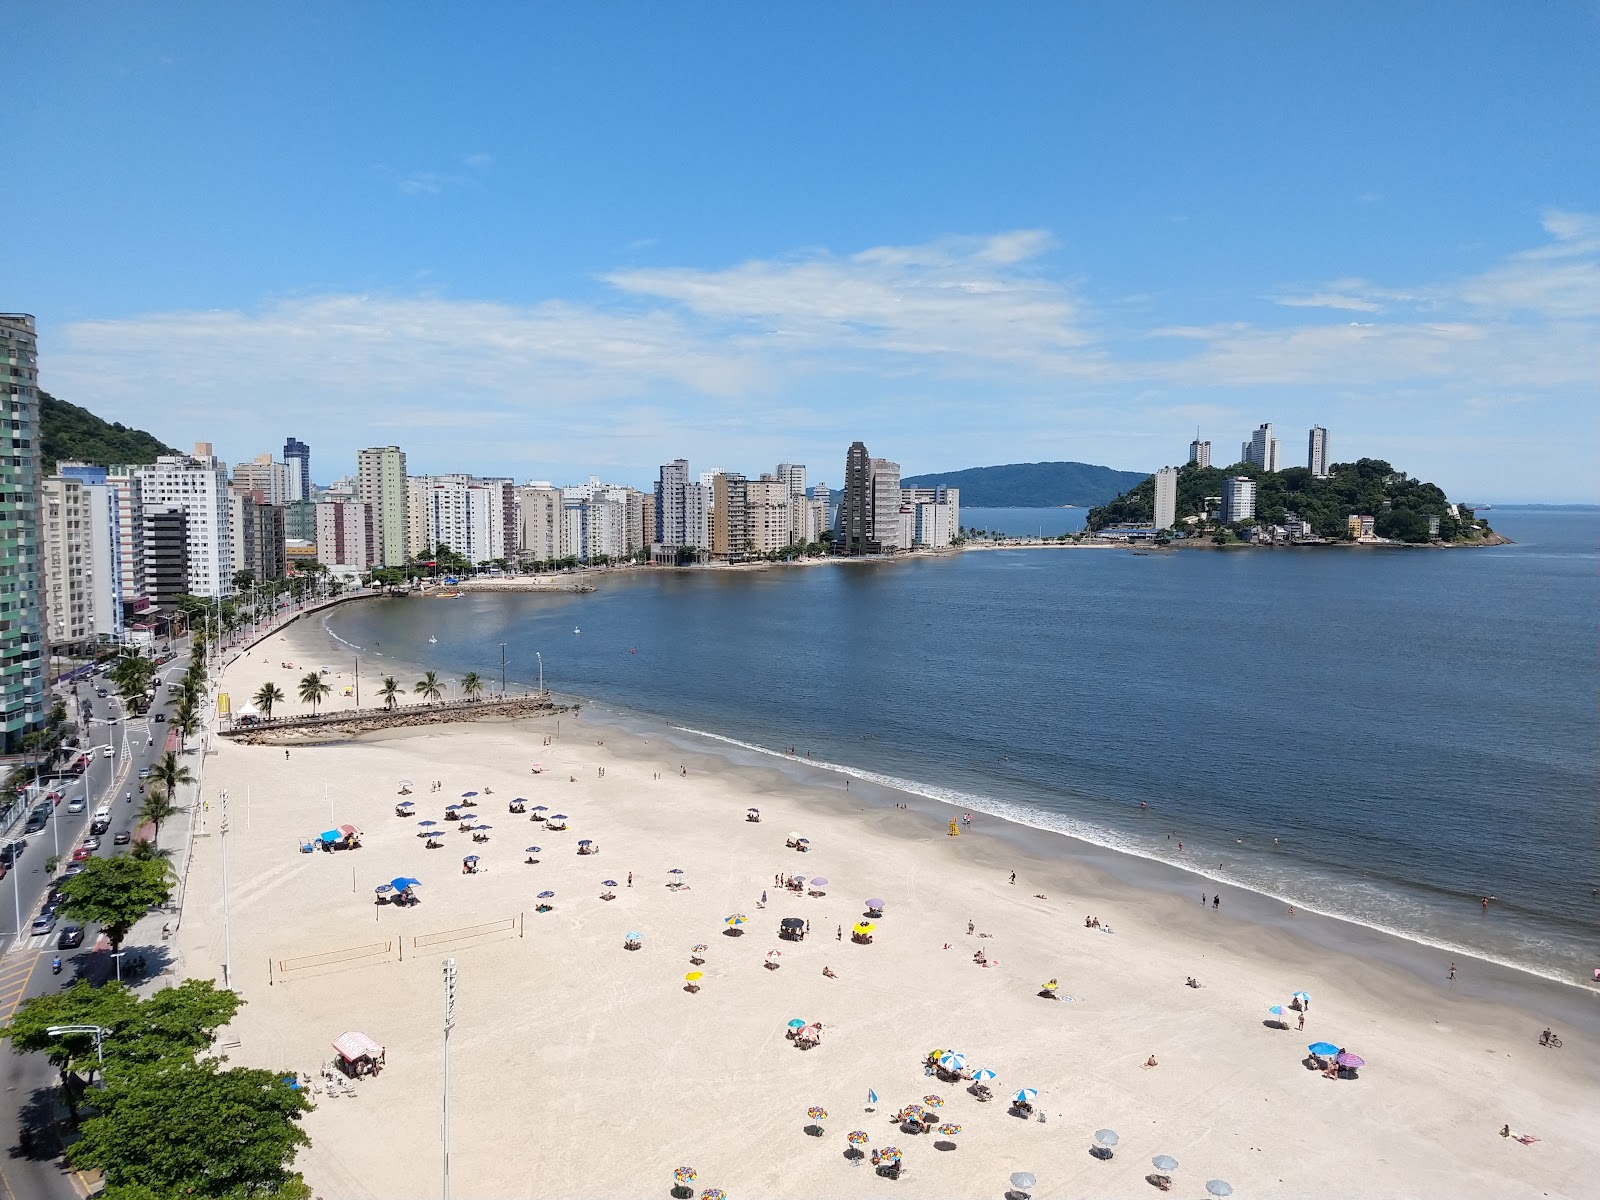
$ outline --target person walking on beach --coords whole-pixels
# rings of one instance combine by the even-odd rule
[[[1202,906],[1204,907],[1208,901],[1208,895],[1203,892],[1201,902]]]
[[[633,879],[633,874],[630,869],[627,876],[627,885],[630,889],[632,887]]]
[[[1305,1014],[1303,1010],[1298,1014],[1298,1023],[1297,1028],[1303,1032],[1305,1025]]]
[[[1016,881],[1016,874],[1014,870],[1010,874],[1010,882],[1013,886]]]
[[[1453,961],[1450,965],[1448,973],[1448,979],[1451,983],[1455,980],[1457,973],[1457,969],[1456,965]]]
[[[1212,906],[1215,911],[1220,908],[1220,894],[1215,894],[1212,898]]]

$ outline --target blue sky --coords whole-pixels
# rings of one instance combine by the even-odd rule
[[[1330,427],[1335,459],[1380,456],[1465,498],[1599,499],[1600,139],[1595,139],[1600,9],[1587,4],[561,4],[112,5],[21,0],[0,10],[8,56],[0,307],[39,316],[42,382],[58,395],[182,445],[203,438],[237,461],[301,436],[321,481],[351,469],[359,446],[399,442],[414,469],[644,483],[665,458],[752,472],[796,460],[836,486],[852,438],[913,472],[1034,459],[1075,459],[1140,470],[1180,460],[1196,427],[1224,449],[1270,419],[1295,457],[1312,422]]]

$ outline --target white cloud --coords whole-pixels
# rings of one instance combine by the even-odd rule
[[[416,445],[419,468],[529,472],[528,445],[541,447],[539,463],[646,463],[683,452],[766,458],[798,439],[826,447],[879,427],[915,444],[896,452],[909,469],[1003,445],[1034,447],[1070,437],[1069,456],[1136,466],[1153,438],[1187,441],[1194,425],[1281,404],[1284,392],[1353,412],[1382,397],[1424,424],[1470,410],[1487,418],[1515,409],[1522,422],[1563,403],[1593,424],[1593,365],[1600,219],[1554,211],[1543,218],[1549,240],[1465,278],[1394,286],[1354,278],[1283,289],[1275,306],[1287,324],[1266,325],[1226,311],[1203,323],[1167,324],[1151,305],[1095,304],[1083,285],[1046,268],[1055,241],[1044,231],[1018,231],[837,254],[815,251],[724,266],[616,269],[601,277],[610,290],[598,302],[513,304],[421,294],[339,294],[279,299],[254,311],[172,312],[74,323],[58,331],[47,363],[48,387],[111,418],[151,427],[170,441],[241,439],[225,452],[241,457],[278,442],[289,423],[348,449],[392,438]],[[422,174],[395,182],[443,190],[450,181]]]

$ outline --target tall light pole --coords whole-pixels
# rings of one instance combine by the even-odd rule
[[[354,686],[355,708],[360,709],[359,682],[359,655],[354,655]]]
[[[538,661],[538,673],[539,691],[542,696],[544,691],[542,661],[542,653],[536,650],[536,658]]]
[[[228,833],[229,833],[228,792],[224,789],[218,793],[221,806],[220,825],[222,890],[222,905],[224,924],[224,950],[223,975],[225,988],[231,987],[231,926],[229,904]]]
[[[506,652],[507,642],[498,643],[502,653],[502,680],[501,695],[504,696],[506,689]]]
[[[450,1036],[454,1026],[456,966],[454,958],[448,958],[443,961],[444,999],[445,1003],[443,1033],[442,1144],[443,1149],[442,1168],[442,1200],[450,1200],[450,1133],[449,1118]]]

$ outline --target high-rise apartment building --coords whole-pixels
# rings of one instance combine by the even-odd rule
[[[285,505],[291,498],[291,469],[289,464],[274,462],[270,454],[263,453],[248,463],[235,464],[230,485],[239,491],[259,493],[262,497],[262,502],[273,505]]]
[[[567,557],[570,551],[564,548],[563,492],[548,482],[534,482],[517,489],[520,519],[517,545],[521,555],[536,562],[548,562]]]
[[[411,485],[421,484],[420,494],[425,505],[430,534],[435,546],[443,545],[475,564],[506,558],[506,513],[508,505],[514,506],[513,486],[510,480],[480,478],[463,474],[444,475],[412,477]],[[518,535],[513,525],[513,538]]]
[[[1212,461],[1211,444],[1209,440],[1202,441],[1198,437],[1189,444],[1189,462],[1200,467],[1210,467]]]
[[[284,506],[266,503],[263,492],[244,490],[236,487],[231,489],[233,560],[235,573],[249,571],[253,583],[284,578],[287,574],[287,544]]]
[[[317,561],[330,568],[342,567],[354,571],[370,570],[375,563],[376,549],[374,520],[370,504],[355,500],[330,500],[315,504]]]
[[[103,637],[120,641],[126,620],[148,605],[143,588],[143,536],[139,482],[134,468],[120,466],[112,467],[65,461],[58,463],[57,472],[62,478],[76,479],[87,488],[104,489],[95,493],[91,506],[96,633]]]
[[[708,511],[708,547],[711,558],[724,561],[738,559],[749,553],[749,533],[747,525],[747,490],[750,482],[741,473],[720,471],[710,479],[711,495]]]
[[[285,502],[310,501],[315,499],[310,469],[310,446],[293,437],[286,439],[282,459],[289,469],[289,494]]]
[[[1279,441],[1273,434],[1273,428],[1270,422],[1264,423],[1255,430],[1250,440],[1243,443],[1241,449],[1241,461],[1251,463],[1264,471],[1275,472],[1280,469],[1279,454]]]
[[[1221,519],[1224,524],[1250,519],[1255,516],[1256,494],[1256,481],[1248,476],[1234,476],[1224,480],[1221,502]]]
[[[786,549],[792,542],[793,520],[791,509],[791,483],[787,480],[766,476],[759,480],[745,482],[744,542],[746,554],[763,555]]]
[[[661,465],[655,489],[656,511],[654,544],[671,552],[687,545],[688,529],[685,514],[686,490],[689,486],[689,465],[686,459],[679,458],[670,463]]]
[[[807,492],[806,475],[806,468],[804,464],[797,464],[779,463],[773,476],[786,484],[790,495],[803,495]]]
[[[0,399],[4,399],[6,426],[0,452],[0,750],[8,754],[20,751],[24,735],[44,722],[46,689],[39,530],[41,454],[35,321],[29,314],[0,314]]]
[[[77,479],[54,476],[42,480],[41,538],[44,573],[44,606],[46,642],[51,648],[81,646],[93,638],[93,609],[90,572],[89,518],[83,484]]]
[[[149,601],[158,608],[171,608],[179,596],[189,591],[189,579],[187,513],[182,504],[146,504],[141,511],[145,588]]]
[[[1326,478],[1330,475],[1329,464],[1329,450],[1328,431],[1320,426],[1314,426],[1309,430],[1308,445],[1308,467],[1314,478]]]
[[[1163,467],[1154,474],[1154,527],[1159,530],[1173,528],[1176,522],[1178,483],[1179,471],[1175,468]]]
[[[948,510],[937,518],[949,526],[949,537],[954,537],[960,526],[960,489],[941,485],[931,487],[901,488],[902,503],[917,506],[935,504],[944,506]],[[936,543],[917,540],[911,544],[919,546],[926,545],[932,546]],[[930,522],[934,522],[934,514],[926,514]],[[942,545],[948,545],[948,538]],[[935,528],[934,524],[930,523],[930,528]],[[924,518],[918,517],[918,522]]]
[[[409,509],[405,453],[396,446],[365,448],[358,453],[357,498],[372,506],[379,564],[383,567],[401,567],[407,562],[409,529],[408,520]]]
[[[874,538],[881,552],[907,548],[900,519],[902,505],[899,464],[880,458],[872,458],[871,463],[871,474],[874,517]]]
[[[848,449],[845,462],[843,491],[838,514],[839,535],[838,550],[847,555],[875,553],[878,549],[874,536],[875,505],[874,501],[872,460],[863,442],[855,441]]]
[[[231,594],[234,568],[233,505],[230,498],[225,464],[213,454],[209,443],[196,443],[194,454],[162,456],[154,464],[137,468],[143,506],[178,506],[185,511],[187,593],[204,597],[223,597]],[[151,542],[146,538],[147,554]]]

